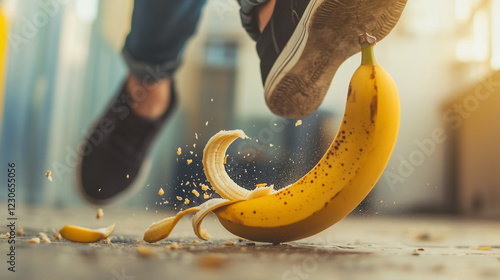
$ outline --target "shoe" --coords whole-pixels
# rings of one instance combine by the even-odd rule
[[[134,113],[131,106],[131,98],[126,88],[126,81],[122,86],[121,90],[108,107],[105,114],[99,118],[89,137],[85,139],[85,148],[79,161],[76,174],[77,185],[83,197],[88,201],[94,204],[106,204],[119,197],[123,197],[131,193],[133,189],[137,189],[143,183],[141,179],[147,175],[147,171],[143,163],[155,137],[159,132],[176,106],[176,94],[172,80],[171,91],[171,102],[165,113],[155,120],[146,119]]]
[[[264,88],[265,99],[268,107],[274,114],[288,118],[301,118],[314,112],[321,104],[331,83],[334,75],[339,67],[347,58],[360,51],[358,40],[359,34],[368,33],[380,41],[391,31],[398,21],[408,0],[277,0],[270,20],[257,40],[257,51],[261,60],[261,71]]]

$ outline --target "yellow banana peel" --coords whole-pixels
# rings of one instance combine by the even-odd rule
[[[62,237],[66,239],[74,242],[78,242],[87,243],[96,242],[100,240],[105,239],[115,230],[116,225],[114,224],[108,227],[97,229],[90,229],[83,227],[72,225],[67,225],[60,229],[59,233],[60,233]]]

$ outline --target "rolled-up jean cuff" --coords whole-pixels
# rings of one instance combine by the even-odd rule
[[[270,0],[237,0],[240,5],[240,16],[242,25],[247,32],[253,40],[257,40],[260,35],[260,29],[259,31],[258,21],[255,15],[255,8],[259,5]]]
[[[133,58],[131,54],[130,54],[125,47],[122,51],[123,57],[128,68],[130,73],[134,76],[139,80],[151,84],[157,82],[163,79],[171,77],[180,65],[182,60],[178,59],[157,64],[144,62]]]

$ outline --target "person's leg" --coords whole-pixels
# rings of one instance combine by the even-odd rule
[[[135,0],[131,29],[124,46],[123,51],[127,64],[132,74],[140,80],[151,83],[160,79],[169,77],[173,74],[180,64],[181,58],[181,53],[187,41],[194,33],[204,5],[207,0]]]
[[[257,40],[267,23],[271,17],[275,6],[276,0],[237,0],[240,6],[240,16],[242,25],[253,40]]]
[[[256,17],[259,29],[259,31],[261,34],[263,30],[269,21],[273,13],[275,7],[276,1],[277,0],[267,0],[269,1],[263,3],[256,7],[255,11],[256,13]],[[252,21],[250,18],[250,22]]]
[[[182,58],[182,53],[187,41],[194,34],[205,0],[135,0],[131,29],[123,49],[123,55],[131,74],[127,82],[127,86],[134,104],[134,112],[144,117],[153,119],[159,117],[168,107],[170,100],[170,78],[180,65]]]
[[[189,38],[194,34],[205,0],[136,0],[132,18],[132,26],[123,50],[123,54],[130,72],[122,88],[105,112],[96,122],[81,151],[81,160],[77,170],[77,183],[81,193],[88,201],[98,204],[106,203],[113,199],[141,186],[141,177],[147,173],[143,163],[151,145],[173,110],[176,100],[172,77],[180,64],[183,50]]]

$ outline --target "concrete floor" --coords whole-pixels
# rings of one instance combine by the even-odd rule
[[[152,222],[162,219],[167,215],[142,210],[137,212],[118,210],[106,210],[103,218],[96,222],[94,210],[67,209],[63,211],[40,209],[29,209],[17,214],[19,225],[25,230],[25,235],[19,236],[16,245],[16,273],[9,272],[6,265],[8,246],[6,238],[0,239],[0,275],[2,279],[113,279],[117,280],[162,279],[301,279],[437,279],[441,280],[482,279],[500,279],[500,221],[462,220],[448,217],[388,218],[375,216],[363,218],[348,218],[316,236],[295,242],[278,245],[251,242],[240,240],[226,231],[213,216],[207,218],[203,226],[208,229],[213,238],[207,242],[192,243],[196,238],[192,231],[190,216],[182,220],[169,238],[154,244],[137,243],[143,232]],[[67,223],[90,227],[102,227],[117,222],[117,228],[111,239],[111,243],[79,244],[64,240],[47,244],[32,244],[25,241],[41,232],[46,232],[52,240],[52,228],[58,229]],[[138,253],[136,246],[147,246],[155,252],[153,256],[145,256]],[[166,249],[173,241],[182,244],[182,248]],[[228,246],[226,242],[235,243]]]

